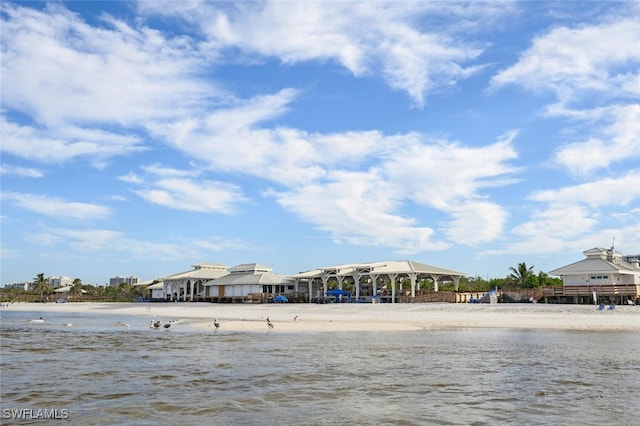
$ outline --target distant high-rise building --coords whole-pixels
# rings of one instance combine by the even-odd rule
[[[50,285],[54,288],[58,288],[67,286],[71,286],[73,281],[70,277],[62,276],[58,277],[49,277],[49,281]]]
[[[140,281],[139,280],[138,278],[134,276],[126,277],[117,276],[115,277],[110,278],[109,283],[110,286],[115,287],[119,286],[120,284],[125,283],[132,285],[136,284]]]
[[[33,283],[29,282],[21,282],[19,283],[6,284],[4,288],[13,288],[20,289],[25,291],[29,291],[33,289]]]

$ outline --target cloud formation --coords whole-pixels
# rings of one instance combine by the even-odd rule
[[[175,244],[130,237],[126,222],[118,222],[124,205],[182,215],[194,223],[214,216],[241,224],[257,205],[269,223],[287,220],[307,226],[337,245],[380,249],[381,255],[474,249],[486,253],[540,253],[587,249],[609,233],[628,234],[638,228],[638,165],[640,135],[640,9],[632,1],[600,6],[590,17],[554,18],[554,9],[525,24],[527,13],[537,8],[526,2],[259,2],[157,1],[108,15],[95,3],[85,9],[59,3],[42,5],[2,2],[2,107],[1,116],[3,204],[46,220],[80,220],[78,230],[49,225],[40,238],[57,242],[66,239],[74,250],[109,251],[109,244],[123,244],[171,258]],[[191,239],[185,259],[215,250],[251,250],[254,229],[241,237],[218,235]],[[110,206],[92,203],[93,196],[62,192],[75,173]],[[85,229],[89,220],[113,221],[103,228]],[[480,123],[460,119],[465,114],[485,117]],[[92,232],[97,235],[94,246],[87,241]],[[244,230],[240,224],[228,232]]]

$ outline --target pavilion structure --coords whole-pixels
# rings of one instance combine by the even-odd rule
[[[200,300],[205,297],[205,284],[215,279],[229,274],[228,267],[224,265],[212,263],[201,263],[192,265],[193,270],[183,272],[165,277],[161,280],[166,300],[171,301],[189,301]]]
[[[299,294],[300,286],[307,286],[308,299],[310,303],[314,298],[314,288],[316,297],[324,297],[329,289],[329,280],[335,280],[340,290],[347,281],[352,286],[356,300],[369,297],[374,298],[378,296],[383,292],[389,294],[392,304],[396,301],[397,290],[403,291],[402,284],[408,279],[410,283],[410,296],[415,298],[417,285],[424,280],[430,280],[433,284],[433,288],[437,293],[439,283],[446,281],[453,281],[455,289],[458,290],[459,280],[466,274],[409,260],[392,261],[368,263],[346,264],[326,267],[304,272],[291,276],[295,281],[295,292]]]

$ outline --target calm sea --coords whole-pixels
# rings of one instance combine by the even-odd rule
[[[491,329],[427,330],[410,332],[318,333],[291,334],[274,331],[243,333],[208,330],[196,330],[180,323],[167,330],[149,330],[146,318],[82,314],[47,314],[45,324],[27,322],[39,314],[3,310],[1,322],[1,424],[164,425],[353,425],[636,425],[640,416],[640,334],[601,332]],[[37,418],[39,410],[46,410],[63,418],[55,421]]]

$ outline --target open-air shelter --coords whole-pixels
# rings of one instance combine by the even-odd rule
[[[346,279],[352,282],[356,300],[361,299],[361,289],[366,287],[369,292],[368,296],[376,296],[382,288],[390,292],[391,303],[396,301],[396,288],[401,288],[402,282],[407,279],[410,281],[410,297],[415,297],[416,287],[419,282],[426,279],[431,280],[435,291],[437,292],[439,283],[446,281],[453,281],[455,289],[458,289],[459,281],[465,274],[460,272],[408,260],[395,261],[368,263],[348,264],[325,267],[293,275],[296,294],[301,286],[308,285],[308,302],[313,301],[314,289],[314,284],[317,288],[316,293],[320,293],[318,286],[322,286],[321,294],[325,295],[328,290],[329,280],[333,279],[337,280],[337,288],[342,289]]]

